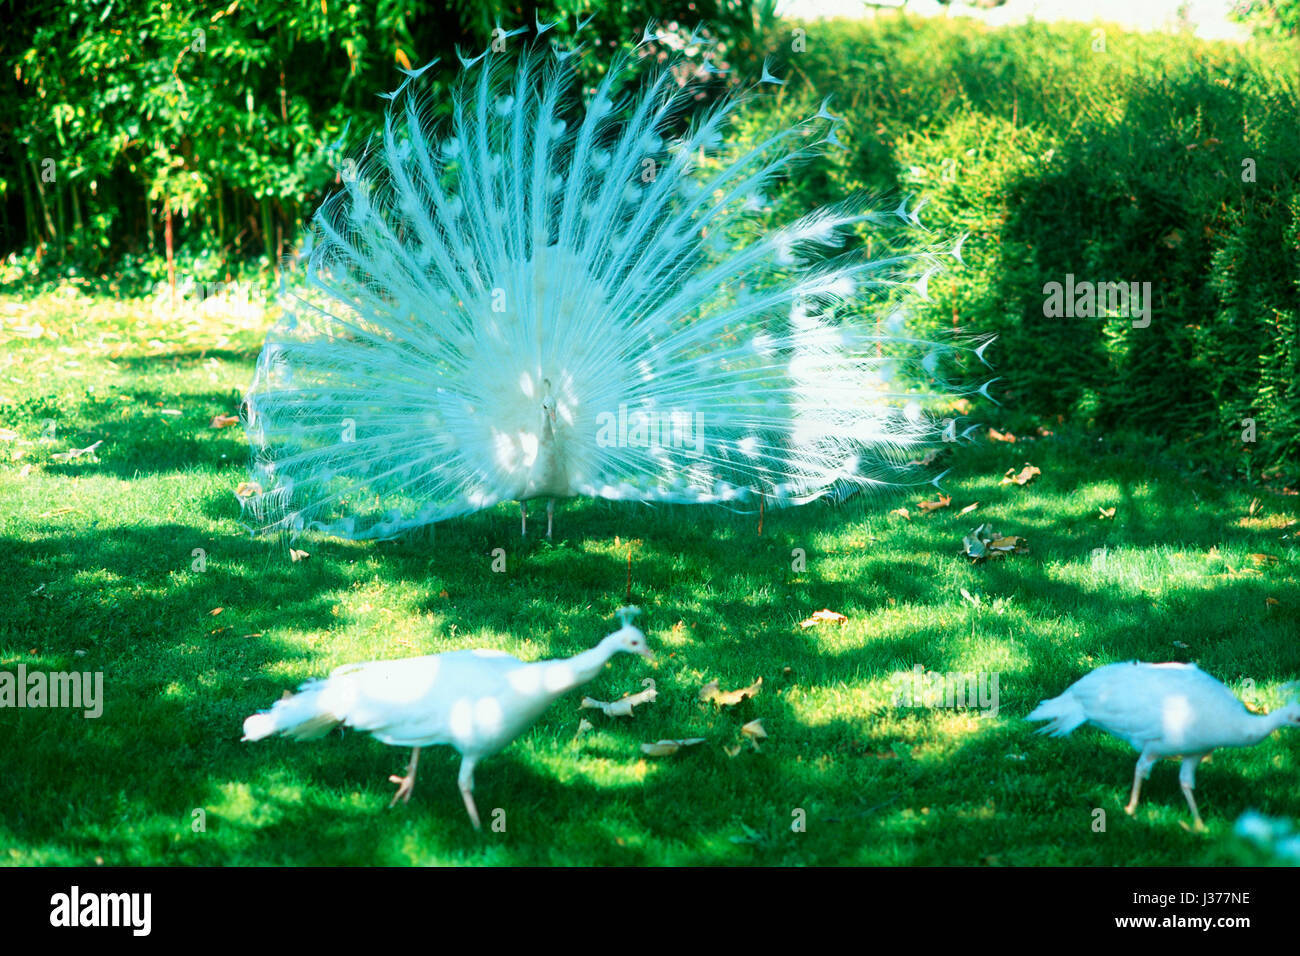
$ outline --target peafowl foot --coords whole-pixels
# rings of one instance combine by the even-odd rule
[[[413,749],[412,757],[408,767],[407,775],[403,778],[392,774],[388,781],[399,785],[389,805],[390,810],[400,800],[404,803],[409,803],[416,779],[416,770],[418,761],[419,747]]]

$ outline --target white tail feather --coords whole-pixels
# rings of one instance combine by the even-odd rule
[[[1057,697],[1042,701],[1024,720],[1031,721],[1046,720],[1051,722],[1038,729],[1037,733],[1055,736],[1065,736],[1088,720],[1081,702],[1068,692]]]
[[[344,187],[317,214],[306,289],[286,300],[286,316],[267,338],[246,403],[245,423],[255,455],[254,494],[241,500],[259,528],[318,529],[348,538],[382,538],[516,498],[582,496],[651,501],[788,505],[898,482],[921,446],[958,431],[925,411],[955,391],[942,380],[938,361],[978,350],[926,341],[902,329],[898,300],[926,294],[927,280],[954,248],[929,237],[905,201],[895,216],[871,211],[858,196],[774,229],[761,226],[767,187],[828,141],[827,119],[813,117],[755,143],[722,147],[725,123],[743,99],[723,99],[680,134],[673,120],[694,102],[695,86],[679,87],[669,63],[626,108],[614,109],[629,64],[617,60],[597,86],[579,123],[564,106],[574,73],[570,56],[534,48],[512,72],[499,55],[468,62],[454,95],[449,127],[435,134],[411,80],[394,96],[378,151],[342,169]],[[883,227],[861,244],[867,226]]]

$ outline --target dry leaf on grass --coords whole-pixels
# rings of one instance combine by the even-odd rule
[[[619,700],[611,702],[602,702],[589,697],[584,697],[580,705],[582,709],[599,709],[608,717],[632,717],[634,707],[644,703],[653,702],[657,696],[657,690],[653,687],[649,687],[641,692],[623,697]]]
[[[1009,484],[1014,484],[1023,486],[1030,482],[1034,477],[1041,474],[1041,470],[1032,464],[1026,463],[1024,467],[1018,472],[1013,468],[1009,468],[1004,475],[1000,483],[1004,485]]]
[[[642,752],[650,756],[666,756],[676,753],[679,749],[697,745],[704,742],[705,738],[689,738],[685,739],[663,739],[653,743],[641,743]]]
[[[908,520],[910,520],[910,513],[908,509],[904,507],[900,507],[889,512],[890,515],[896,515]]]
[[[69,461],[77,459],[83,456],[89,456],[97,458],[96,453],[97,448],[104,443],[102,439],[89,446],[79,449],[71,449],[65,452],[53,454],[51,458],[56,461]]]
[[[1100,520],[1113,519],[1116,513],[1116,507],[1106,508],[1099,506],[1100,515],[1099,516]]]
[[[714,703],[722,707],[733,706],[748,698],[756,696],[761,692],[762,678],[760,677],[749,687],[727,692],[720,691],[718,680],[711,681],[699,690],[698,700]]]
[[[822,622],[831,622],[842,625],[849,619],[846,616],[823,608],[822,610],[815,612],[808,618],[799,622],[799,626],[805,628],[811,627]]]
[[[923,511],[928,512],[948,507],[951,503],[951,496],[940,494],[936,500],[919,502],[916,506]]]
[[[210,427],[217,429],[227,428],[239,424],[239,419],[237,415],[219,414],[210,419]]]
[[[957,514],[962,515],[972,512],[978,508],[981,503],[977,501],[961,509]]]
[[[906,462],[910,466],[914,466],[927,467],[933,464],[942,453],[943,449],[931,449],[921,458]]]
[[[757,752],[759,749],[758,740],[766,739],[768,736],[763,726],[761,719],[755,719],[742,726],[741,733],[753,747]]]
[[[996,531],[991,530],[987,524],[981,524],[969,534],[963,537],[962,548],[964,554],[975,562],[992,558],[1001,558],[1008,554],[1026,554],[1029,550],[1025,538],[1017,536],[1005,536]]]
[[[311,555],[307,552],[299,549],[290,548],[289,553],[292,563],[295,563],[309,559]]]
[[[236,497],[245,498],[250,498],[262,494],[263,490],[259,483],[246,481],[240,483],[235,490]]]
[[[1015,435],[1011,433],[1002,433],[990,427],[988,435],[990,440],[994,441],[1010,443],[1014,443],[1018,440]]]

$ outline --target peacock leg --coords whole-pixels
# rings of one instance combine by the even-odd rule
[[[1181,787],[1192,814],[1195,830],[1202,831],[1206,829],[1195,802],[1193,794],[1195,783],[1195,769],[1204,755],[1196,755],[1183,758],[1179,776]]]
[[[476,831],[481,829],[480,820],[473,796],[473,773],[475,762],[471,757],[463,757],[458,777],[459,788],[472,824]]]
[[[526,502],[522,501],[520,502],[521,516],[521,536],[526,537],[527,514],[526,507]]]
[[[399,784],[398,789],[395,793],[389,806],[391,808],[401,799],[404,803],[408,803],[414,786],[420,748],[415,746],[407,770],[407,774],[404,778],[393,775],[389,777],[389,782]]]
[[[547,532],[546,536],[549,541],[552,537],[552,533],[554,509],[555,504],[554,499],[548,499],[547,510]]]
[[[1158,757],[1143,751],[1140,756],[1135,768],[1134,781],[1129,803],[1125,808],[1125,812],[1130,815],[1134,815],[1139,800],[1142,782],[1149,774],[1151,769]]]

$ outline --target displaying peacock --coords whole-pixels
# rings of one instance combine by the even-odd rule
[[[954,360],[982,356],[987,342],[930,341],[910,331],[905,306],[948,260],[960,260],[961,241],[936,243],[906,203],[880,211],[858,195],[775,227],[766,193],[777,179],[837,140],[838,119],[827,110],[756,141],[726,142],[729,119],[750,94],[722,97],[686,123],[708,68],[687,76],[670,60],[625,95],[636,56],[616,58],[580,109],[570,101],[576,53],[538,40],[520,54],[489,52],[464,64],[441,127],[414,71],[392,99],[381,136],[361,158],[341,163],[343,188],[319,209],[305,257],[307,282],[285,296],[285,315],[267,337],[245,405],[244,420],[254,452],[254,476],[241,490],[245,510],[258,529],[317,530],[349,538],[382,538],[513,500],[548,499],[548,535],[553,499],[574,496],[661,502],[790,505],[906,480],[920,445],[960,437],[957,421],[932,414],[934,400],[962,393],[944,375]]]

